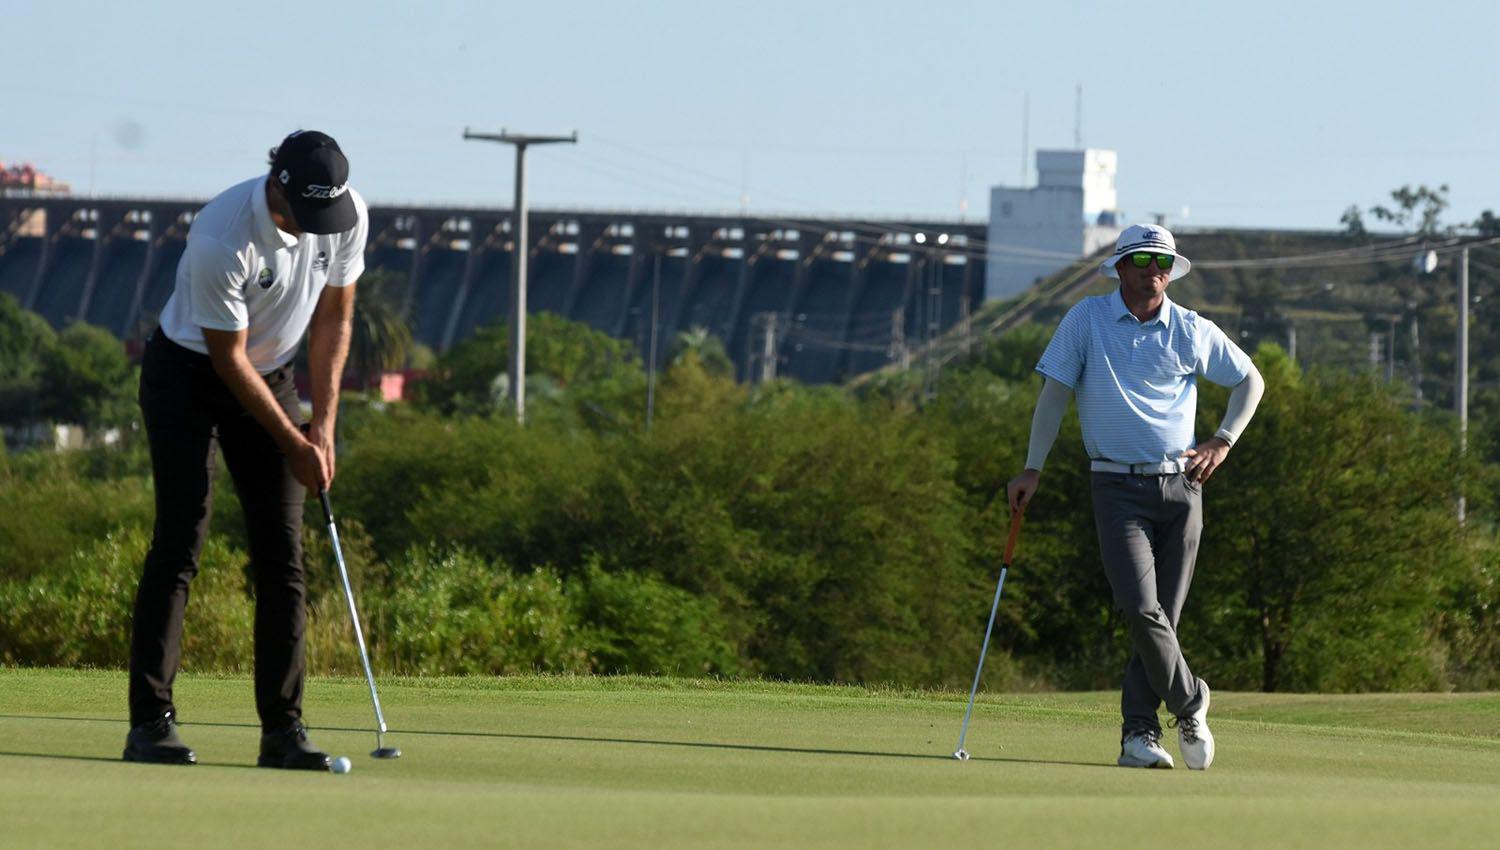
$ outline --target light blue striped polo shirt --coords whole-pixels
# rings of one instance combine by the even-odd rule
[[[1211,321],[1164,298],[1159,315],[1144,323],[1132,316],[1118,290],[1082,300],[1067,312],[1036,367],[1040,373],[1071,388],[1076,396],[1085,449],[1091,458],[1126,463],[1151,463],[1175,459],[1195,445],[1194,430],[1198,376],[1224,386],[1235,386],[1246,378],[1252,367],[1249,357]]]

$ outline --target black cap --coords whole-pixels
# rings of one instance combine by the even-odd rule
[[[287,136],[276,150],[271,166],[271,177],[281,186],[290,206],[297,226],[303,231],[316,234],[331,234],[349,230],[358,223],[358,214],[348,186],[348,163],[334,138],[320,132],[299,130]]]

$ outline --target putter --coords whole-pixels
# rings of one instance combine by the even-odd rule
[[[337,563],[363,666],[377,723],[377,747],[370,755],[378,760],[400,758],[401,752],[398,748],[383,746],[383,736],[387,730],[367,652],[353,593],[341,548],[328,496],[326,490],[319,490],[319,497]]]
[[[1022,523],[1023,511],[1014,511],[1012,515],[1012,519],[999,578],[970,695],[962,726],[957,748],[953,754],[954,758],[961,761],[969,761],[970,755],[964,746],[967,730],[970,720],[998,606],[1006,576],[1011,563]]]

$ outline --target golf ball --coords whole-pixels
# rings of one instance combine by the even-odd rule
[[[352,764],[349,758],[341,756],[334,760],[331,766],[332,772],[336,774],[345,774],[350,772],[352,768]]]

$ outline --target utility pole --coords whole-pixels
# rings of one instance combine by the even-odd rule
[[[766,312],[761,314],[765,321],[762,344],[760,384],[767,384],[776,378],[777,359],[776,335],[777,331],[777,312]]]
[[[647,406],[645,423],[646,431],[650,430],[653,421],[656,368],[659,306],[659,295],[661,256],[659,247],[654,254],[653,281],[652,285],[649,353],[647,362],[648,378]]]
[[[959,315],[960,337],[962,341],[963,351],[966,356],[972,355],[973,349],[972,329],[970,318],[970,302],[969,297],[966,293],[959,296]]]
[[[940,334],[943,257],[935,246],[928,249],[927,276],[928,281],[924,314],[925,321],[924,344],[926,359],[924,365],[923,392],[924,398],[930,399],[935,393],[940,363],[935,347],[935,343]],[[942,234],[937,241],[944,245],[947,240],[946,234]]]
[[[1420,348],[1419,316],[1414,306],[1410,321],[1411,367],[1415,394],[1415,409],[1420,410],[1424,402],[1422,387],[1422,366]]]
[[[1083,95],[1081,82],[1076,85],[1074,138],[1075,148],[1080,150],[1083,148],[1081,127],[1082,121],[1082,101]]]
[[[577,131],[567,136],[542,136],[510,133],[503,128],[499,134],[474,133],[465,127],[462,138],[512,144],[516,148],[514,199],[512,214],[512,234],[513,240],[510,308],[511,332],[508,382],[510,395],[518,422],[524,422],[525,384],[525,350],[527,271],[529,248],[527,220],[525,155],[527,147],[532,144],[577,143]]]
[[[1394,379],[1395,345],[1397,317],[1393,314],[1388,317],[1387,351],[1385,380],[1387,384],[1392,383]]]
[[[1023,105],[1021,165],[1021,181],[1018,188],[1026,188],[1029,171],[1028,155],[1029,143],[1029,91],[1024,97]]]
[[[1411,312],[1411,362],[1415,395],[1414,409],[1420,410],[1424,403],[1422,365],[1420,346],[1420,294],[1422,290],[1422,277],[1434,272],[1438,265],[1439,259],[1436,251],[1424,247],[1423,251],[1413,257],[1413,268],[1415,275],[1413,294],[1407,305]]]
[[[1459,419],[1460,447],[1461,453],[1467,452],[1468,397],[1469,275],[1469,248],[1465,247],[1460,251],[1457,271],[1458,323],[1457,335],[1455,408]],[[1460,491],[1457,508],[1457,519],[1461,524],[1465,521],[1466,497]]]
[[[899,364],[903,371],[909,368],[909,357],[905,337],[905,306],[896,308],[892,311],[891,322],[891,340],[888,352],[888,357]]]
[[[965,151],[961,156],[961,173],[960,184],[959,217],[960,222],[965,222],[968,206],[967,191],[968,177],[967,154]]]

